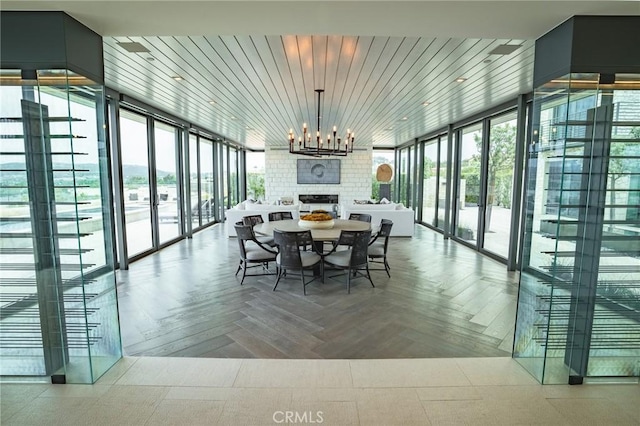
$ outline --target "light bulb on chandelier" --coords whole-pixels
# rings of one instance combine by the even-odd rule
[[[337,127],[333,126],[332,133],[328,134],[325,142],[321,136],[320,118],[321,118],[320,110],[321,106],[321,94],[325,91],[322,89],[316,89],[317,97],[317,128],[315,144],[313,144],[311,133],[308,132],[307,123],[303,123],[302,136],[298,136],[296,145],[296,139],[292,128],[289,131],[288,137],[289,145],[289,152],[293,154],[312,156],[345,156],[349,153],[353,152],[353,146],[355,134],[348,129],[344,139],[337,135]]]

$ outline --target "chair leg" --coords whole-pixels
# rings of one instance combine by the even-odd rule
[[[284,272],[283,268],[278,268],[278,270],[276,282],[274,286],[273,291],[275,291],[280,280],[284,273]]]
[[[347,275],[347,286],[348,294],[350,294],[350,290],[351,272],[351,268],[349,268]]]
[[[300,271],[301,281],[302,279],[303,291],[303,295],[306,295],[306,287],[305,280],[304,269],[301,269]]]
[[[238,273],[242,267],[243,260],[241,259],[239,263],[238,267],[235,274],[237,276]]]
[[[369,280],[371,283],[372,287],[376,288],[375,287],[375,286],[371,278],[368,265],[367,263],[366,268],[366,276]]]
[[[241,285],[243,285],[243,282],[246,276],[247,265],[245,261],[242,268],[243,272],[241,281]]]
[[[390,268],[388,263],[386,257],[384,257],[384,262],[385,270],[389,278],[390,278],[390,274],[389,272]]]

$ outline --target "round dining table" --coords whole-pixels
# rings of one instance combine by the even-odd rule
[[[310,229],[312,237],[314,241],[337,241],[342,230],[355,231],[364,231],[372,229],[371,224],[367,222],[354,220],[334,219],[334,226],[329,229]],[[271,221],[255,225],[253,230],[257,233],[262,235],[273,236],[273,231],[277,230],[285,232],[295,232],[308,230],[310,228],[305,228],[298,225],[298,219],[291,220]]]

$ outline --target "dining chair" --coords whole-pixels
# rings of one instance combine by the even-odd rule
[[[390,234],[393,225],[393,221],[386,219],[382,219],[381,222],[380,229],[370,242],[368,248],[368,257],[372,263],[381,263],[384,265],[384,269],[388,276],[391,277],[389,272],[390,268],[387,259],[387,252]],[[374,269],[370,267],[369,271],[378,270],[383,270],[382,268]]]
[[[256,215],[250,215],[242,217],[242,222],[244,225],[251,226],[252,228],[256,225],[264,223],[263,217],[260,214]],[[272,236],[259,236],[255,238],[262,243],[274,247],[275,245],[274,240]]]
[[[256,237],[252,227],[239,222],[234,225],[237,235],[240,253],[240,260],[235,276],[241,269],[243,273],[241,281],[241,286],[246,276],[272,275],[276,274],[270,271],[268,267],[269,262],[276,262],[277,252],[271,247],[260,242]],[[262,267],[263,273],[247,274],[247,270],[253,267]]]
[[[273,221],[278,221],[282,220],[293,219],[293,217],[292,212],[288,211],[284,211],[280,212],[271,212],[268,214],[268,218],[270,222]]]
[[[318,266],[320,267],[320,272],[319,276],[323,278],[323,270],[322,257],[316,251],[305,251],[301,248],[309,246],[314,247],[312,237],[310,230],[295,232],[286,232],[275,230],[274,237],[278,250],[278,254],[276,258],[277,270],[277,278],[273,291],[275,291],[281,278],[286,275],[288,271],[299,271],[303,287],[303,294],[306,295],[306,286],[318,278],[317,276],[307,282],[304,271],[314,269]]]
[[[373,217],[369,214],[359,213],[350,213],[348,220],[357,220],[359,221],[371,223]]]
[[[324,263],[332,267],[346,271],[348,293],[350,293],[351,283],[351,278],[363,277],[367,278],[371,283],[372,287],[375,287],[369,272],[368,257],[368,245],[371,238],[371,231],[350,231],[342,230],[337,245],[328,254],[323,257]],[[350,248],[341,251],[337,251],[338,246],[346,246]]]

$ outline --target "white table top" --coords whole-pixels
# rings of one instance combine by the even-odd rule
[[[317,241],[333,241],[338,240],[342,230],[357,231],[364,231],[372,229],[370,223],[360,221],[352,220],[335,219],[333,228],[329,229],[311,229],[312,238]],[[297,219],[292,220],[287,220],[267,222],[260,224],[254,226],[254,231],[259,234],[272,236],[275,229],[285,232],[295,232],[308,230],[306,228],[300,227]]]

